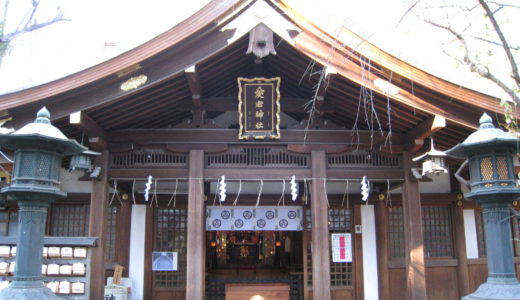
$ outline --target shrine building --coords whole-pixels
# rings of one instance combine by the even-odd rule
[[[59,178],[67,197],[54,202],[49,209],[46,230],[45,284],[66,281],[85,288],[74,293],[56,287],[56,294],[65,299],[103,299],[105,287],[119,265],[123,267],[121,284],[131,287],[128,299],[174,300],[267,299],[457,299],[474,291],[488,277],[481,208],[462,197],[466,188],[453,177],[462,162],[445,157],[420,156],[432,150],[444,151],[461,142],[478,127],[480,117],[485,111],[497,122],[505,112],[497,98],[456,85],[419,69],[381,50],[344,28],[341,40],[327,33],[280,0],[223,2],[214,0],[175,27],[140,46],[104,62],[60,79],[0,96],[0,114],[7,127],[17,129],[34,120],[37,111],[45,106],[55,127],[97,153],[87,168],[77,165],[79,157],[66,157]],[[7,267],[13,260],[18,215],[16,202],[3,198],[0,214],[0,278],[7,283],[13,274]],[[520,263],[520,226],[516,218],[510,218],[516,261]],[[48,252],[66,248],[87,250],[83,257]],[[61,273],[62,265],[84,264],[84,272]],[[8,184],[10,163],[4,160],[2,185]]]

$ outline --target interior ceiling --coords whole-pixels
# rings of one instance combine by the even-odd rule
[[[215,118],[229,110],[236,110],[238,103],[237,77],[281,77],[281,109],[288,116],[299,123],[308,117],[303,106],[315,95],[315,90],[319,80],[319,71],[323,71],[323,66],[317,64],[277,36],[274,39],[277,54],[264,57],[261,64],[257,64],[252,54],[247,55],[248,36],[246,35],[222,51],[197,64],[196,71],[200,81],[202,103],[206,108],[206,118],[210,119]],[[192,118],[192,97],[187,78],[184,73],[179,73],[154,86],[85,111],[91,119],[107,132],[123,129],[142,128],[173,128]],[[329,125],[344,129],[382,131],[405,134],[432,116],[411,107],[395,102],[383,95],[366,89],[344,77],[336,75],[328,80],[322,115]],[[434,137],[437,149],[447,149],[460,142],[471,133],[471,130],[448,121],[446,127],[437,132]],[[419,96],[434,99],[439,102],[451,100],[433,92],[419,89],[406,80],[395,81],[400,87],[410,90]],[[68,124],[68,118],[63,118],[54,122],[68,137],[80,139],[82,132]],[[228,128],[236,128],[237,121],[228,123]],[[284,100],[291,99],[290,108]]]

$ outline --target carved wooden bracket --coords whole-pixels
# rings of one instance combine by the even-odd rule
[[[267,26],[263,24],[259,24],[249,32],[249,45],[246,54],[250,54],[251,52],[257,57],[261,59],[262,58],[270,54],[277,55],[274,47],[273,38],[273,33]]]

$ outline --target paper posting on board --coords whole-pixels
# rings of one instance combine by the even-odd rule
[[[331,246],[333,262],[352,262],[352,254],[351,233],[336,233],[331,235]]]

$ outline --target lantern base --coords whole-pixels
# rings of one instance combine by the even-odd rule
[[[43,286],[35,287],[15,287],[11,286],[1,291],[0,292],[0,300],[32,300],[36,299],[41,300],[60,300],[61,298],[54,294],[50,289],[46,287],[42,285]]]
[[[512,284],[503,284],[489,283],[487,282],[480,285],[478,289],[473,293],[461,298],[461,300],[520,300],[520,283]]]

